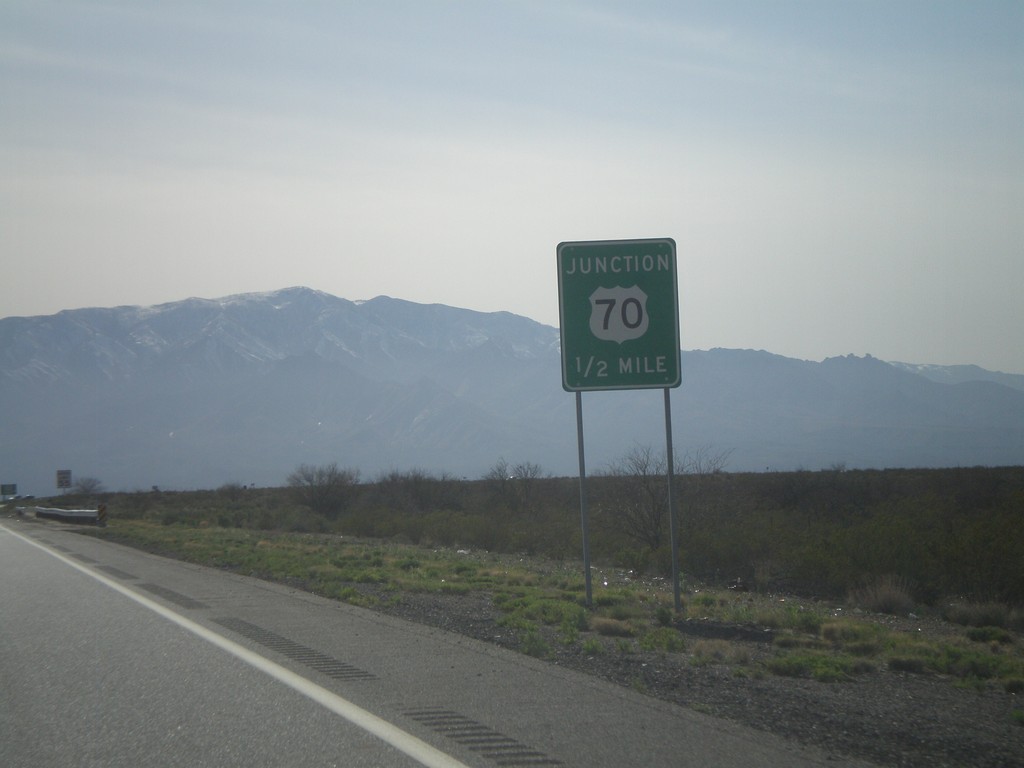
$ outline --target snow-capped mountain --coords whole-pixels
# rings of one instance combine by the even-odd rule
[[[274,292],[182,301],[156,306],[69,310],[50,316],[0,319],[0,480],[18,483],[20,493],[50,493],[57,468],[100,479],[111,489],[216,487],[226,482],[278,484],[299,464],[333,463],[359,469],[365,479],[392,469],[415,469],[478,478],[499,460],[537,463],[549,473],[571,475],[577,471],[575,399],[561,388],[558,330],[509,313],[484,313],[382,297],[357,303],[301,287]],[[975,369],[949,372],[849,356],[808,363],[759,351],[718,349],[682,353],[683,385],[672,393],[674,438],[677,451],[730,452],[729,470],[999,464],[1024,464],[1024,389],[1016,378]],[[598,471],[638,444],[664,445],[661,391],[587,393],[583,398],[588,469]]]
[[[913,364],[893,361],[890,364],[897,368],[919,374],[935,382],[946,384],[958,384],[972,382],[991,382],[1024,391],[1024,375],[999,372],[986,370],[976,365],[956,365],[946,366],[926,364]]]

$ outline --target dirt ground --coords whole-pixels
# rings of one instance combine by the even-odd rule
[[[679,653],[641,651],[621,652],[611,639],[584,633],[578,642],[566,647],[553,629],[545,630],[549,662],[625,686],[663,700],[829,750],[832,754],[862,758],[882,765],[933,768],[940,766],[1024,766],[1024,727],[1012,717],[1014,709],[1024,708],[1024,700],[994,685],[984,689],[958,687],[952,680],[936,676],[894,672],[884,668],[856,675],[851,681],[832,683],[774,675],[761,669],[760,663],[771,654],[771,633],[760,629],[723,625],[697,620],[676,624],[687,638],[687,649]],[[406,594],[377,610],[516,650],[520,649],[521,636],[496,622],[500,615],[487,595]],[[954,629],[938,619],[900,619],[876,616],[893,630],[937,637]],[[708,643],[726,659],[744,659],[743,664],[695,663],[692,649]],[[601,653],[584,653],[581,641],[596,637],[606,645]]]

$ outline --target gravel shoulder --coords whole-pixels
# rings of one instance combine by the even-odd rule
[[[759,663],[770,655],[771,642],[758,637],[758,632],[699,622],[682,622],[678,626],[689,638],[688,647],[712,635],[719,647],[749,659],[742,667],[723,663],[695,664],[692,652],[667,653],[636,650],[625,654],[608,641],[603,653],[584,653],[581,641],[568,646],[560,642],[553,629],[545,629],[549,663],[601,678],[663,700],[769,732],[837,754],[869,760],[880,765],[931,768],[938,766],[1024,766],[1024,727],[1014,721],[1012,710],[1024,707],[1020,697],[992,687],[982,690],[962,688],[942,677],[899,673],[883,670],[859,674],[851,682],[825,683],[758,672]],[[376,610],[419,623],[430,625],[519,651],[521,639],[516,632],[498,624],[500,615],[487,595],[411,594],[382,602]],[[927,633],[934,638],[951,630],[941,620],[879,618],[898,631]],[[580,640],[598,636],[585,633]]]

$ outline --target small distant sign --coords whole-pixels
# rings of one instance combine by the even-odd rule
[[[0,495],[5,497],[10,496],[17,496],[17,484],[0,484]]]
[[[72,471],[68,469],[60,469],[56,471],[56,487],[59,489],[70,489],[72,486]]]

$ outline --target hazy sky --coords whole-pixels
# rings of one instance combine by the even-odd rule
[[[683,348],[759,348],[806,360],[851,353],[912,362],[967,363],[1024,374],[1024,3],[987,1],[609,2],[558,0],[244,2],[3,0],[0,4],[0,316],[49,314],[70,307],[157,303],[303,285],[355,300],[381,295],[488,311],[507,310],[556,326],[558,319],[555,247],[562,240],[673,237],[678,243]]]

